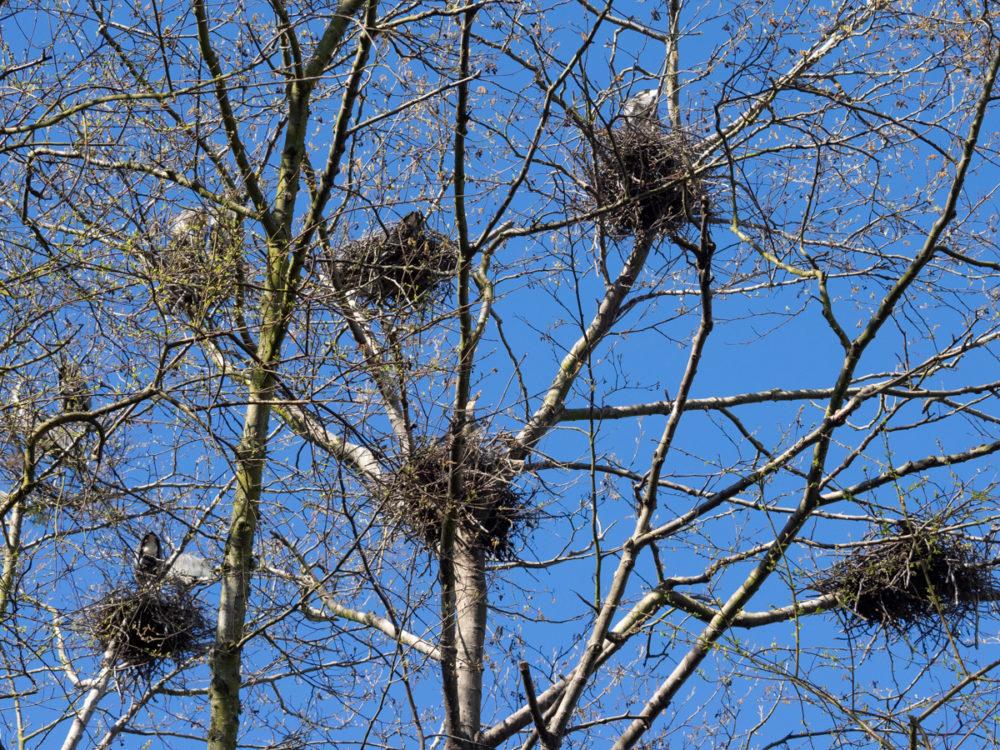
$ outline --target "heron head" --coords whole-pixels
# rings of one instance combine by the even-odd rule
[[[159,559],[161,556],[161,547],[160,542],[156,534],[152,532],[147,532],[142,539],[140,546],[140,555]]]

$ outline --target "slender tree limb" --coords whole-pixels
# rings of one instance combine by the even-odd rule
[[[223,124],[228,142],[249,195],[258,213],[258,218],[269,235],[274,235],[278,228],[268,209],[267,199],[258,183],[256,173],[250,162],[250,158],[239,132],[239,120],[232,109],[226,84],[226,77],[211,42],[207,15],[204,0],[194,0],[193,4],[197,26],[199,50],[212,75],[216,100],[219,105]]]
[[[396,627],[391,620],[370,611],[355,610],[335,600],[329,592],[315,581],[306,582],[300,579],[300,583],[318,596],[327,610],[335,616],[376,630],[395,642],[408,647],[436,661],[440,661],[440,651],[437,646],[414,634]],[[327,620],[329,616],[319,610],[310,609],[310,619]]]
[[[872,489],[892,483],[905,476],[935,468],[948,467],[986,456],[1000,451],[1000,441],[993,442],[981,444],[957,453],[925,457],[918,460],[912,460],[849,487],[836,491],[825,493],[820,496],[820,505],[827,505],[845,499],[859,498]]]
[[[528,709],[544,750],[554,750],[558,745],[546,727],[544,718],[538,703],[530,673],[530,666],[528,662],[521,660],[518,665],[524,687]]]
[[[75,750],[82,738],[87,725],[101,699],[107,691],[110,680],[114,672],[114,654],[115,648],[113,644],[105,651],[101,668],[80,708],[75,713],[74,719],[61,746],[61,750]]]
[[[637,538],[648,532],[650,522],[655,511],[659,477],[683,413],[683,406],[697,373],[706,342],[714,326],[711,285],[712,281],[711,261],[716,247],[709,234],[707,200],[703,208],[700,244],[689,248],[695,258],[701,294],[701,319],[690,348],[688,360],[678,390],[678,395],[653,455],[638,513],[634,533],[626,543],[607,595],[592,629],[590,638],[558,707],[548,725],[553,736],[561,742],[590,674],[594,671],[610,626],[631,575],[640,547],[635,543]],[[643,488],[636,487],[637,498]]]
[[[759,563],[699,636],[697,642],[680,661],[671,674],[648,700],[639,715],[622,734],[614,746],[614,750],[623,750],[634,746],[709,652],[721,636],[728,630],[738,613],[778,565],[786,550],[820,502],[818,489],[835,423],[835,419],[816,445],[810,472],[799,508],[788,519],[776,538],[776,544],[766,552]],[[963,151],[945,203],[927,235],[922,248],[894,285],[848,350],[827,410],[828,417],[834,417],[841,407],[856,366],[862,354],[891,315],[897,303],[935,253],[939,238],[955,215],[955,207],[960,196],[992,94],[1000,63],[1000,49],[992,59],[963,147]]]
[[[458,86],[454,147],[454,201],[459,250],[457,275],[459,338],[454,397],[449,428],[450,451],[447,500],[438,549],[442,624],[440,641],[442,686],[445,708],[446,750],[472,750],[479,736],[486,607],[485,566],[484,553],[457,523],[459,506],[469,501],[464,492],[463,467],[466,457],[466,431],[474,353],[476,348],[470,305],[470,290],[474,247],[470,244],[466,200],[466,144],[469,116],[469,87],[467,83]],[[469,7],[462,18],[458,75],[462,81],[470,78],[470,38],[477,7]]]
[[[770,390],[727,396],[688,399],[683,406],[684,411],[716,411],[733,407],[760,403],[823,400],[829,398],[833,392],[833,388],[788,390],[775,388]],[[566,407],[559,416],[559,422],[623,419],[644,416],[669,414],[674,408],[672,399],[624,406],[600,406],[594,409],[583,407]],[[949,389],[933,389],[889,387],[877,390],[878,394],[916,400],[927,399],[936,399],[955,396],[991,393],[1000,387],[1000,381]],[[847,395],[852,396],[862,392],[862,386],[853,386],[847,390]],[[870,393],[869,386],[864,386],[865,391]]]
[[[618,316],[619,310],[643,267],[651,249],[653,238],[648,236],[636,241],[621,272],[606,292],[593,318],[584,333],[574,344],[561,362],[558,373],[553,380],[540,406],[517,436],[517,441],[522,447],[511,456],[516,459],[522,458],[558,420],[563,408],[564,401],[585,362],[610,331]]]

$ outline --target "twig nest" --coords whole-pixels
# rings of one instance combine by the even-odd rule
[[[705,194],[701,181],[692,174],[693,147],[685,134],[667,130],[657,119],[631,117],[620,127],[599,131],[587,145],[588,152],[582,155],[586,175],[585,186],[592,204],[599,209],[608,209],[599,220],[611,236],[661,235],[670,234],[700,215]]]
[[[466,437],[466,457],[462,468],[462,496],[455,510],[457,527],[465,542],[495,559],[512,560],[518,557],[519,541],[534,527],[534,515],[528,507],[523,494],[512,484],[513,472],[507,453],[508,435],[502,435],[488,441],[478,432]],[[438,550],[443,522],[448,504],[448,487],[451,462],[448,439],[419,441],[410,455],[393,474],[385,486],[386,506],[404,528],[434,551]]]
[[[91,410],[92,404],[90,389],[78,363],[64,360],[58,364],[57,370],[59,391],[62,402],[63,411],[70,412],[82,412]]]
[[[50,426],[40,437],[36,444],[35,456],[37,460],[54,458],[83,475],[91,474],[88,465],[97,442],[92,423],[84,420],[73,420]],[[16,384],[11,394],[11,407],[0,418],[0,424],[6,430],[7,438],[4,442],[4,452],[14,448],[14,455],[5,455],[3,461],[20,473],[23,452],[27,437],[44,424],[60,414],[43,411],[40,406],[48,396],[35,394],[22,387],[26,380]],[[78,366],[63,362],[57,369],[57,389],[61,412],[84,412],[92,409],[91,390],[80,374]]]
[[[992,570],[993,566],[983,543],[977,543],[955,533],[940,530],[941,520],[923,522],[908,521],[895,523],[895,535],[872,534],[869,539],[880,539],[875,545],[860,548],[829,571],[813,588],[823,593],[836,593],[844,614],[847,629],[882,629],[890,634],[922,638],[940,633],[944,625],[953,630],[960,630],[981,602],[995,600],[998,590]]]
[[[458,262],[457,247],[444,236],[428,228],[422,213],[413,210],[393,226],[349,243],[326,257],[329,272],[345,290],[353,294],[360,303],[381,306],[429,304],[442,299],[447,293]]]
[[[162,586],[129,586],[117,588],[86,609],[85,628],[104,651],[111,649],[116,663],[149,674],[164,660],[169,658],[178,661],[204,651],[210,641],[210,628],[199,601],[190,594],[190,590],[180,585],[167,584]]]
[[[150,257],[152,272],[168,310],[192,313],[202,311],[235,297],[245,283],[246,269],[243,257],[243,237],[241,224],[236,213],[232,211],[212,211],[200,207],[183,209],[171,222],[165,246]]]

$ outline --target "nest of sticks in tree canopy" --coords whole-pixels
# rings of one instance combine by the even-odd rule
[[[521,543],[534,526],[536,515],[529,506],[525,494],[512,484],[513,473],[507,454],[511,436],[505,433],[487,440],[479,431],[466,435],[466,457],[461,469],[462,493],[455,510],[457,528],[468,543],[484,551],[488,557],[500,560],[517,559]],[[438,550],[443,522],[448,504],[448,489],[451,463],[449,440],[420,440],[384,486],[386,506],[410,536],[424,543],[433,551]]]
[[[168,310],[197,314],[233,300],[245,290],[247,269],[243,256],[243,238],[241,225],[235,211],[211,211],[201,208],[188,208],[180,212],[171,222],[167,245],[149,256],[152,277]]]
[[[125,586],[115,589],[85,610],[84,628],[100,646],[103,651],[112,650],[114,660],[120,665],[136,670],[139,676],[150,676],[163,661],[169,658],[177,662],[204,651],[210,641],[211,629],[199,602],[184,585],[172,582],[147,586]]]
[[[986,544],[952,532],[941,530],[940,518],[922,522],[912,519],[895,523],[893,527],[868,536],[873,544],[860,547],[826,574],[814,587],[818,592],[837,594],[847,632],[881,629],[891,636],[935,639],[946,631],[957,633],[974,622],[979,603],[995,600],[999,591],[993,573],[994,563],[987,553]]]
[[[354,294],[361,303],[379,306],[416,306],[429,305],[442,300],[447,296],[458,261],[457,246],[443,235],[427,228],[422,212],[412,211],[393,226],[376,232],[328,254],[327,263],[331,273],[344,289]]]
[[[668,130],[658,121],[647,121],[639,125],[628,123],[620,127],[599,131],[587,144],[587,153],[581,154],[586,176],[585,183],[592,207],[600,209],[612,207],[599,218],[608,235],[619,237],[644,235],[651,236],[671,234],[688,222],[698,220],[706,194],[701,180],[692,173],[693,145],[684,133]]]

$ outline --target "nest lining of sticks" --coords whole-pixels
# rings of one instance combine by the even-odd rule
[[[503,434],[488,441],[478,432],[466,437],[466,458],[462,468],[463,490],[456,517],[458,534],[489,557],[499,560],[517,560],[521,540],[534,527],[535,519],[524,494],[512,484],[513,474],[507,455],[509,436]],[[386,505],[410,536],[421,541],[433,551],[437,552],[448,500],[450,452],[448,439],[426,440],[415,445],[412,453],[392,475],[384,488]]]
[[[955,533],[940,530],[940,523],[904,521],[895,523],[894,535],[869,535],[869,539],[879,539],[875,545],[860,547],[832,569],[812,587],[822,593],[837,594],[847,632],[883,629],[889,635],[925,638],[941,634],[943,624],[954,630],[960,630],[974,618],[980,603],[995,600],[999,591],[985,543],[977,543]]]
[[[164,659],[170,658],[177,662],[205,651],[210,639],[210,626],[203,612],[201,603],[182,585],[170,582],[162,585],[142,586],[125,586],[117,588],[86,609],[84,627],[104,651],[111,649],[116,663],[150,676]]]
[[[690,172],[695,150],[685,134],[668,130],[659,122],[646,122],[639,125],[628,123],[616,128],[599,131],[587,145],[588,152],[582,156],[585,166],[587,192],[593,205],[602,209],[624,202],[601,215],[600,222],[611,236],[662,235],[671,234],[687,223],[699,219],[706,194],[702,181]]]
[[[241,228],[234,213],[228,212],[215,217],[207,211],[198,209],[186,209],[172,221],[166,246],[151,254],[151,272],[167,309],[173,311],[197,312],[236,298],[239,290],[244,288],[248,270],[244,260]]]
[[[326,261],[329,271],[343,288],[351,292],[361,303],[382,306],[430,304],[445,299],[450,288],[448,283],[454,274],[458,261],[457,248],[447,237],[426,227],[423,215],[416,210],[408,214],[395,225],[350,243],[328,254]]]

